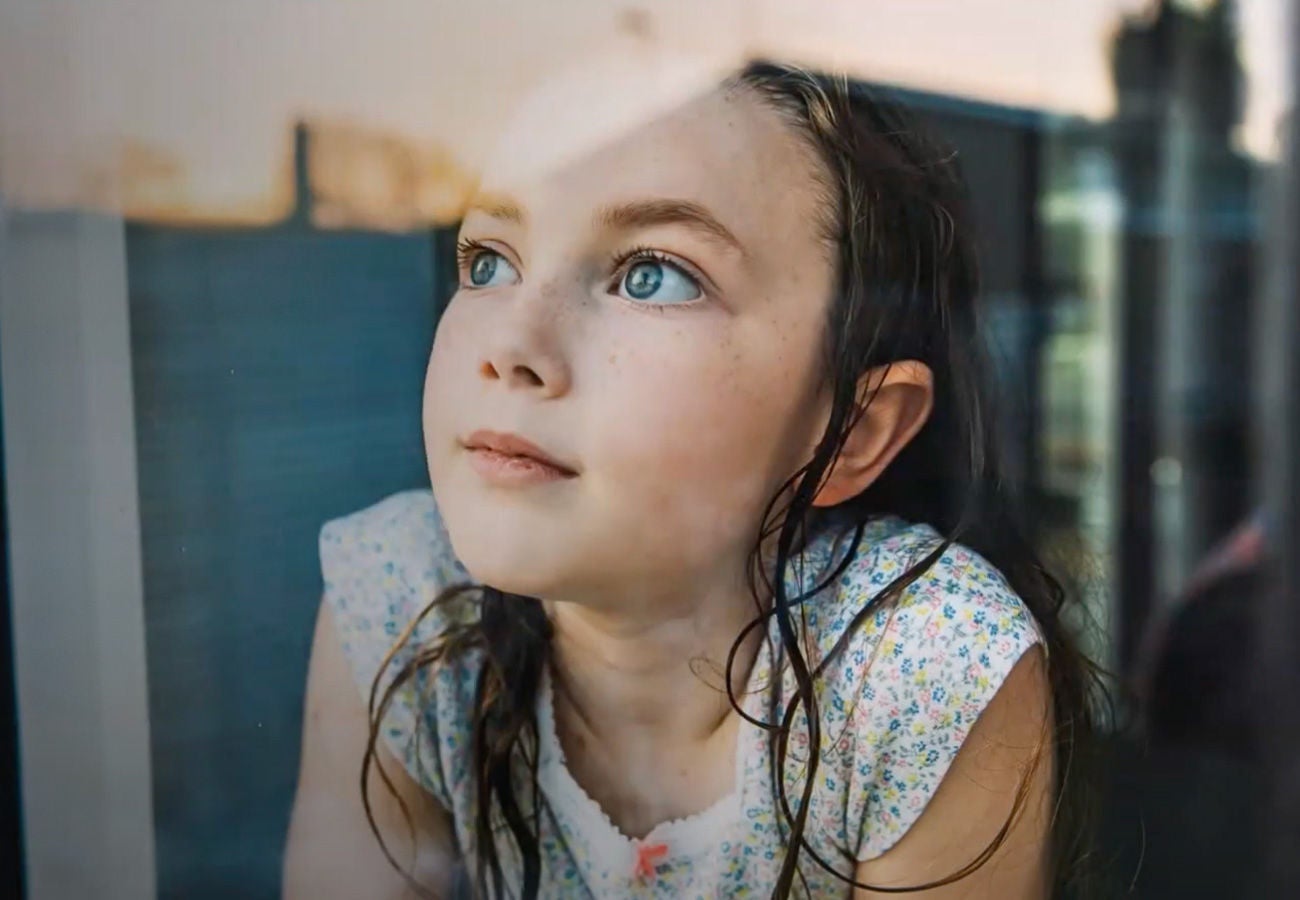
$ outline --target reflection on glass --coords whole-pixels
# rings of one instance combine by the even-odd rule
[[[1272,519],[1260,500],[1254,346],[1273,171],[1264,107],[1286,92],[1277,68],[1259,68],[1262,5],[1192,1],[1114,5],[1114,31],[1093,52],[1113,82],[1115,104],[1105,118],[1025,105],[1023,92],[998,99],[996,69],[952,76],[951,91],[903,78],[898,92],[956,146],[972,192],[981,240],[985,333],[999,367],[1009,457],[1042,552],[1075,571],[1089,650],[1137,691],[1124,697],[1160,753],[1148,758],[1119,736],[1102,842],[1117,872],[1157,899],[1225,883],[1252,897],[1257,747],[1239,736],[1242,647],[1226,652],[1218,635],[1243,628]],[[159,896],[275,896],[297,770],[303,675],[321,580],[316,540],[320,525],[427,480],[418,412],[428,348],[456,273],[452,235],[427,223],[453,221],[476,178],[454,153],[415,153],[401,130],[310,115],[275,146],[292,149],[292,190],[261,192],[292,213],[276,224],[251,229],[159,214],[122,222],[78,212],[7,215],[5,254],[41,279],[38,257],[81,285],[108,284],[124,263],[125,293],[117,302],[106,288],[58,315],[63,321],[107,306],[129,317],[129,348],[99,327],[68,331],[58,353],[127,358],[133,391],[149,730],[124,743],[148,747]],[[20,686],[48,682],[23,652],[44,598],[13,600]],[[160,194],[175,188],[175,161],[140,144],[123,157]],[[27,577],[50,567],[18,536],[14,585],[60,585]],[[846,8],[790,34],[830,57],[826,21],[857,22]],[[13,460],[62,459],[47,445],[29,453],[21,438],[6,460],[6,479],[36,483]],[[1243,823],[1216,846],[1200,846],[1185,824],[1190,821]],[[56,388],[27,386],[6,370],[7,415],[40,409],[15,397]],[[655,16],[631,11],[618,27],[656,36]],[[25,324],[8,306],[6,356],[12,361]],[[29,723],[44,713],[20,691],[20,714]],[[788,13],[774,3],[763,13],[769,29]],[[33,853],[42,848],[39,811],[32,811]],[[38,773],[45,748],[34,747],[23,763]],[[1126,824],[1139,810],[1147,817],[1145,837]],[[19,485],[18,509],[35,509]],[[96,429],[89,406],[80,424]]]

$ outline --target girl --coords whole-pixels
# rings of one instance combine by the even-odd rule
[[[517,121],[461,225],[459,289],[439,325],[425,384],[424,433],[433,492],[406,492],[325,526],[320,537],[325,589],[310,668],[302,769],[285,866],[290,898],[448,896],[460,886],[482,897],[808,897],[1043,898],[1074,873],[1079,787],[1070,756],[1090,732],[1089,669],[1062,626],[1062,594],[1012,520],[982,382],[974,257],[953,153],[926,142],[898,108],[846,82],[776,65],[753,65],[723,85],[537,179],[520,174],[546,117],[587,110],[585,98],[547,96]]]

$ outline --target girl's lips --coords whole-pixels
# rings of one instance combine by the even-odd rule
[[[577,475],[576,471],[553,457],[534,443],[514,434],[479,429],[463,441],[465,448],[473,454],[483,451],[509,459],[525,459],[556,472],[565,477],[571,477]],[[498,459],[496,464],[503,461]]]
[[[517,456],[486,448],[468,448],[470,465],[484,480],[494,485],[504,487],[519,487],[569,479],[575,476],[571,472],[529,456]]]

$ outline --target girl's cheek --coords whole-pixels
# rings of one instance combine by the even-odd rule
[[[628,364],[619,377],[612,370],[607,382],[605,441],[627,477],[658,482],[669,496],[689,490],[697,509],[706,516],[730,516],[745,513],[765,487],[776,447],[770,446],[780,428],[759,425],[772,411],[759,394],[743,388],[743,374],[726,360],[714,363],[703,349],[691,364],[672,364],[663,360],[657,368],[635,365],[635,354],[619,354]]]
[[[455,388],[463,387],[477,374],[476,357],[479,344],[476,338],[477,324],[473,313],[463,299],[453,302],[445,311],[439,323],[431,349],[426,387],[426,403],[428,393],[445,397],[455,394]]]

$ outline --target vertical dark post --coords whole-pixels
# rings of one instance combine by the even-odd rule
[[[1022,154],[1023,240],[1022,282],[1029,324],[1026,346],[1029,356],[1025,370],[1028,383],[1021,395],[1027,398],[1024,411],[1025,419],[1021,433],[1022,477],[1027,499],[1026,508],[1036,520],[1041,513],[1040,495],[1043,477],[1039,442],[1042,432],[1042,369],[1044,345],[1048,334],[1051,298],[1046,284],[1043,231],[1038,205],[1044,191],[1043,176],[1044,125],[1036,120],[1021,131]],[[1040,522],[1034,521],[1032,533],[1038,533]]]
[[[1273,272],[1266,298],[1266,324],[1258,331],[1263,357],[1261,410],[1265,428],[1266,456],[1264,495],[1270,504],[1274,541],[1270,560],[1275,577],[1261,604],[1257,631],[1263,704],[1258,720],[1271,801],[1265,813],[1268,864],[1266,897],[1300,897],[1300,726],[1300,420],[1295,403],[1300,394],[1300,310],[1297,293],[1300,282],[1300,128],[1293,108],[1287,129],[1281,177],[1281,206],[1274,218],[1272,253]],[[1293,85],[1300,85],[1300,56],[1293,51],[1300,45],[1300,4],[1291,3],[1291,77]]]
[[[1131,668],[1156,590],[1155,496],[1150,474],[1157,450],[1156,405],[1163,348],[1158,340],[1167,277],[1165,243],[1152,223],[1161,201],[1160,187],[1170,95],[1168,64],[1176,49],[1176,19],[1162,3],[1155,21],[1128,23],[1119,31],[1112,49],[1112,66],[1119,102],[1112,128],[1112,148],[1124,204],[1120,321],[1118,422],[1119,496],[1117,539],[1117,572],[1119,655],[1121,671]]]
[[[1156,329],[1162,256],[1156,237],[1139,232],[1134,211],[1125,211],[1124,240],[1125,244],[1121,314],[1119,424],[1119,468],[1120,494],[1118,535],[1119,655],[1121,667],[1126,671],[1133,663],[1156,589],[1154,575],[1154,495],[1150,475],[1156,444],[1154,421],[1158,352]]]
[[[294,194],[294,205],[286,224],[297,228],[312,228],[313,194],[310,176],[310,129],[306,122],[296,122],[293,131],[292,175]]]

